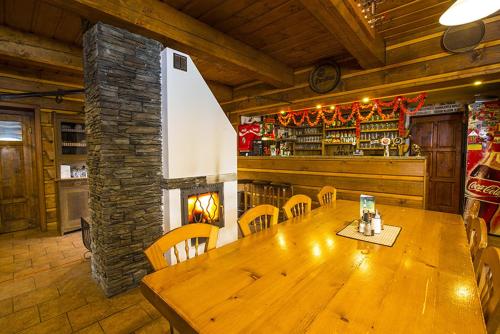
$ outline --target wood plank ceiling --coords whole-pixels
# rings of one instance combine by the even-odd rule
[[[294,69],[306,68],[324,59],[332,58],[359,68],[353,58],[335,38],[302,4],[300,0],[162,0],[163,2],[235,39],[240,41]],[[57,7],[49,0],[0,0],[0,25],[24,32],[48,38],[74,46],[81,47],[82,40],[81,17],[74,13]],[[454,1],[450,0],[386,0],[377,7],[377,17],[383,16],[382,23],[374,29],[385,39],[386,46],[445,29],[438,22],[438,17]],[[195,61],[205,79],[232,87],[245,85],[256,80],[251,74],[234,66],[219,63],[211,56],[203,57],[197,56]],[[19,61],[0,56],[0,64],[9,64],[18,65]]]

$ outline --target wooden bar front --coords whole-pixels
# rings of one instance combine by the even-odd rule
[[[323,185],[331,185],[337,188],[337,199],[358,200],[361,193],[376,196],[377,203],[419,208],[425,208],[427,181],[426,161],[425,157],[310,157],[301,157],[238,157],[238,179],[266,180],[268,181],[292,184],[294,194],[304,193],[312,198],[314,204],[318,205],[316,195]]]

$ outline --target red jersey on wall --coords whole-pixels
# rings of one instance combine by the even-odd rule
[[[245,124],[243,125],[239,125],[238,130],[239,144],[238,142],[239,152],[247,152],[252,150],[252,146],[253,140],[261,138],[261,128],[260,124]]]

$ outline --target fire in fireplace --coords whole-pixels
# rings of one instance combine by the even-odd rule
[[[219,183],[215,184],[210,184],[181,190],[182,208],[182,225],[193,223],[205,223],[215,225],[219,227],[224,227],[223,210],[223,183]]]
[[[188,197],[188,223],[206,223],[213,224],[213,222],[219,221],[220,211],[220,201],[218,192],[206,192],[208,193],[198,194],[192,195]]]

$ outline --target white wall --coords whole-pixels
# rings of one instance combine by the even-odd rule
[[[161,53],[162,83],[162,121],[162,125],[163,176],[168,179],[201,176],[207,176],[237,173],[237,136],[235,131],[212,93],[189,56],[167,48]],[[217,247],[224,245],[237,239],[238,234],[237,217],[237,181],[224,182],[224,215],[225,227],[220,230]],[[180,189],[164,190],[164,232],[180,227],[182,219]],[[173,52],[186,56],[188,60],[187,73],[173,68]],[[169,259],[173,259],[172,252]],[[195,249],[190,249],[193,254]]]
[[[177,178],[235,173],[237,169],[237,141],[236,132],[229,121],[190,57],[177,51],[167,48],[162,53],[162,86],[166,88],[166,92],[162,87],[162,116],[167,122],[167,128],[162,131],[165,138],[168,132],[168,141],[164,151],[164,158],[167,162],[164,166],[164,176],[170,178]],[[173,68],[173,52],[186,56],[188,60],[187,73]]]

